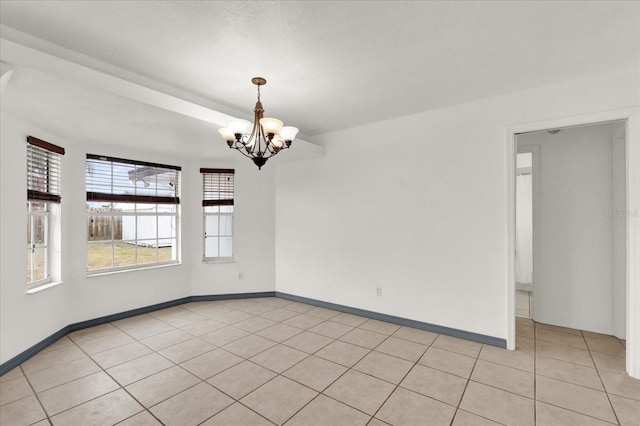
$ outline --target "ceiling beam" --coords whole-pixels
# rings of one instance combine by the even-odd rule
[[[37,45],[38,49],[4,38],[0,38],[0,60],[12,68],[28,68],[80,83],[125,98],[210,123],[220,127],[226,126],[229,121],[236,118],[249,118],[240,116],[238,117],[186,100],[163,91],[148,87],[152,82],[146,85],[131,81],[144,79],[144,77],[126,79],[112,74],[126,74],[130,77],[137,77],[129,72],[63,48],[6,27],[2,26],[3,34],[9,34],[13,39],[22,38],[32,46]],[[324,155],[324,148],[297,137],[295,145],[300,155],[289,156],[291,160]],[[95,68],[109,69],[116,72],[108,73]],[[66,59],[73,56],[73,60]],[[44,52],[45,49],[52,53]]]

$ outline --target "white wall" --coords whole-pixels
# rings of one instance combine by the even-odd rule
[[[212,294],[266,291],[274,291],[274,172],[266,170],[260,171],[260,185],[256,185],[252,164],[216,164],[202,160],[193,160],[95,144],[88,141],[61,139],[37,126],[37,117],[19,119],[2,112],[0,169],[1,187],[0,202],[1,248],[0,267],[0,363],[4,362],[69,324],[197,294]],[[86,152],[182,166],[181,225],[181,265],[86,277],[86,219],[85,166]],[[25,233],[26,203],[26,135],[32,135],[64,147],[67,151],[62,160],[62,284],[33,294],[26,294],[25,281],[26,259]],[[199,167],[237,167],[236,190],[238,194],[236,224],[241,227],[234,240],[237,249],[235,264],[202,264],[201,177]],[[245,281],[232,281],[235,267],[245,272]]]
[[[521,135],[517,137],[518,145],[539,146],[539,181],[536,230],[537,236],[534,293],[534,319],[541,322],[613,335],[613,304],[614,296],[613,273],[613,252],[614,248],[613,229],[613,134],[618,129],[624,130],[624,122],[563,129],[558,134],[550,134],[545,131]],[[624,305],[624,278],[618,295]],[[618,317],[624,322],[624,309]]]
[[[225,294],[275,291],[275,164],[270,163],[260,170],[249,160],[238,153],[239,160],[232,163],[218,164],[214,162],[196,161],[192,162],[190,168],[197,174],[198,182],[201,182],[200,167],[217,168],[235,168],[234,185],[234,237],[233,242],[234,262],[202,262],[203,227],[201,201],[202,197],[201,185],[192,185],[190,189],[193,198],[197,200],[197,207],[191,210],[189,219],[194,229],[191,240],[185,242],[195,254],[189,261],[191,268],[191,295]],[[238,278],[238,273],[242,273],[243,279]]]
[[[505,135],[509,127],[519,124],[638,106],[639,81],[637,68],[614,73],[501,96],[323,135],[319,138],[326,147],[326,158],[279,166],[277,174],[276,219],[276,290],[507,339],[507,206],[508,192]],[[383,296],[376,297],[376,286],[383,286]]]

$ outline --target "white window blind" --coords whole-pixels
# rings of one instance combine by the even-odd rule
[[[234,205],[234,169],[213,169],[201,168],[200,171],[203,176],[203,197],[202,206],[213,206]]]
[[[88,154],[87,155],[86,185],[87,195],[87,201],[93,201],[170,204],[179,204],[179,180],[181,167]]]
[[[40,201],[60,203],[61,199],[60,194],[60,158],[65,152],[64,148],[58,146],[31,136],[27,136],[27,197],[29,201]]]

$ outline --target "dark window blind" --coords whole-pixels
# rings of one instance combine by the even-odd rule
[[[200,171],[203,176],[203,195],[202,206],[209,206],[234,205],[234,169],[213,169],[201,168]]]
[[[61,157],[65,152],[64,148],[58,146],[34,137],[28,135],[27,140],[27,197],[29,201],[39,201],[60,203],[61,199],[60,192],[60,161]]]
[[[181,167],[109,157],[91,154],[87,154],[86,183],[87,201],[144,203],[171,204],[179,204],[179,182]]]

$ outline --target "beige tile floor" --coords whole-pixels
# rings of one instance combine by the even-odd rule
[[[536,323],[528,319],[517,318],[517,352],[277,298],[263,298],[191,303],[71,333],[0,378],[0,425],[15,425],[219,425],[223,426],[274,425],[456,425],[640,425],[640,383],[624,374],[624,343],[614,337]]]

